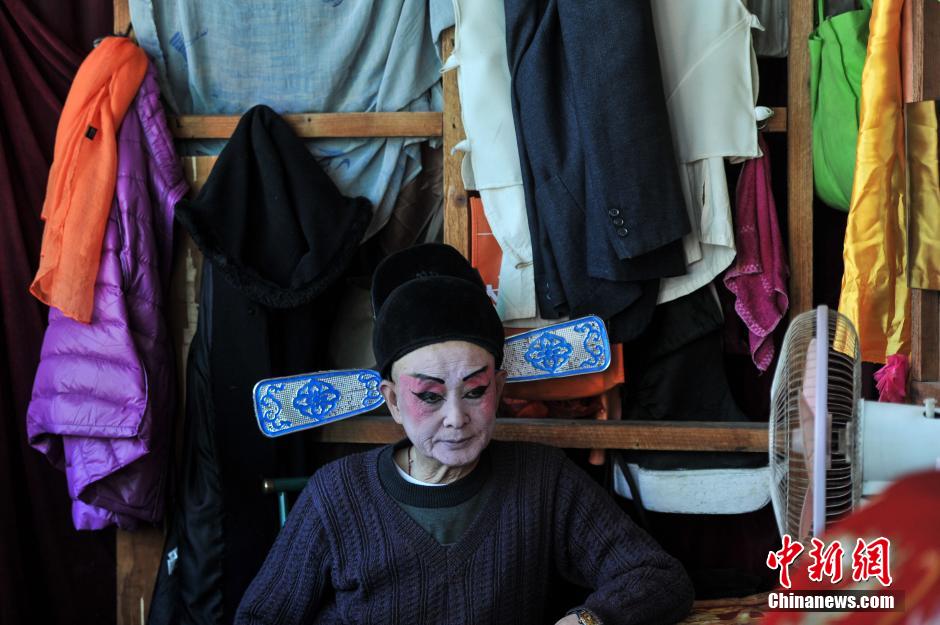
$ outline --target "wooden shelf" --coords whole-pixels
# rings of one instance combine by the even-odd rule
[[[936,381],[919,381],[915,380],[910,382],[910,397],[905,401],[915,403],[922,403],[927,399],[933,399],[940,403],[940,382]]]
[[[563,448],[600,449],[767,453],[768,445],[767,425],[763,423],[687,422],[571,420],[564,419],[497,419],[494,439],[506,441],[532,441]],[[404,431],[388,416],[359,416],[324,426],[314,431],[318,441],[326,443],[350,443],[383,444],[397,441],[404,437]]]
[[[443,114],[438,112],[391,112],[387,113],[316,113],[288,115],[282,116],[292,127],[298,136],[304,138],[323,138],[330,137],[353,138],[376,137],[440,137],[443,133]],[[219,115],[205,116],[186,115],[168,118],[168,126],[176,139],[229,139],[241,116]]]

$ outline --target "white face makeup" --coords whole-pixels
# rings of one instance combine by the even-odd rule
[[[494,371],[494,356],[476,344],[460,341],[448,341],[419,348],[396,361],[392,369],[392,381],[385,380],[380,387],[394,419],[404,427],[406,434],[413,445],[413,475],[420,480],[430,482],[448,482],[462,477],[475,467],[481,453],[491,439],[498,403],[505,379],[505,371]]]

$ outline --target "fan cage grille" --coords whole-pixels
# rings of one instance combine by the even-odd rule
[[[805,381],[815,386],[815,358],[808,359],[817,331],[816,311],[810,311],[797,316],[792,322],[785,337],[772,389],[769,450],[771,471],[771,491],[780,532],[807,544],[813,535],[811,516],[812,500],[807,498],[811,483],[811,473],[807,466],[807,457],[803,450],[805,437],[800,425],[800,400]],[[851,512],[861,493],[861,469],[858,453],[860,446],[857,408],[859,404],[860,372],[859,341],[853,326],[846,317],[834,311],[829,311],[826,337],[828,341],[828,411],[831,416],[830,465],[826,477],[826,525],[830,524]]]

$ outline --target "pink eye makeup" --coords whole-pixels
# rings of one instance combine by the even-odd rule
[[[435,380],[405,374],[401,374],[398,383],[400,390],[398,394],[399,401],[403,403],[409,414],[419,417],[429,415],[434,412],[446,394],[446,387],[441,383]]]

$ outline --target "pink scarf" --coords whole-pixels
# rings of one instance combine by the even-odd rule
[[[724,277],[724,284],[736,297],[735,310],[748,329],[750,350],[754,364],[761,371],[766,371],[774,357],[773,331],[785,314],[788,307],[787,283],[788,271],[783,244],[778,225],[776,207],[771,189],[769,152],[763,138],[759,135],[759,146],[764,156],[745,161],[737,184],[735,215],[736,228],[735,235],[737,254],[734,266],[727,271]]]

